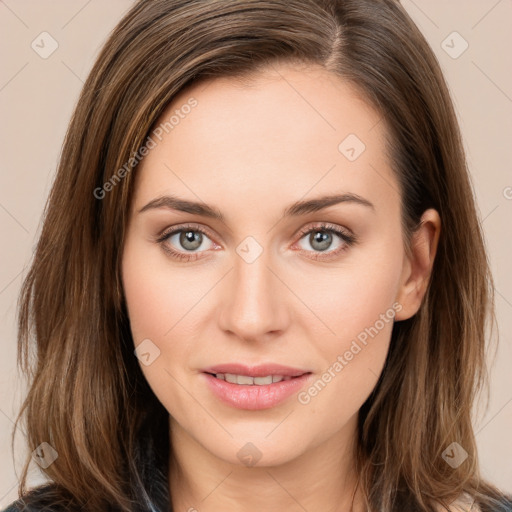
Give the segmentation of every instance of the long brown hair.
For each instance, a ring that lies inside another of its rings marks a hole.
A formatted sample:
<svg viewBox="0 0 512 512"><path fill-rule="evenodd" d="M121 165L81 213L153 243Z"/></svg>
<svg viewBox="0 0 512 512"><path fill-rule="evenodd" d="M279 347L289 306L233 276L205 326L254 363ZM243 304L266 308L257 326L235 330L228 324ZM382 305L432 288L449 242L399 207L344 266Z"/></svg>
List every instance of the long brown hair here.
<svg viewBox="0 0 512 512"><path fill-rule="evenodd" d="M30 452L46 441L59 455L44 471L54 485L46 490L43 498L64 507L83 506L83 510L147 511L170 508L167 468L169 450L168 413L150 390L134 354L120 275L120 262L139 152L157 119L173 98L190 84L220 76L241 77L280 61L318 64L356 86L381 115L387 127L389 155L401 189L403 230L407 244L425 208L437 208L443 227L429 288L419 312L411 319L395 323L386 365L375 390L360 411L357 464L368 506L371 511L434 511L466 492L485 510L505 510L506 497L480 478L471 415L473 402L486 377L484 354L487 326L494 324L492 282L457 122L447 87L434 54L403 8L394 0L150 0L137 2L119 23L104 46L84 86L68 129L35 256L20 295L18 363L30 380L30 389L15 424L23 417ZM454 470L441 455L455 441L469 454L467 461ZM31 458L28 454L18 491L25 496L27 473Z"/></svg>

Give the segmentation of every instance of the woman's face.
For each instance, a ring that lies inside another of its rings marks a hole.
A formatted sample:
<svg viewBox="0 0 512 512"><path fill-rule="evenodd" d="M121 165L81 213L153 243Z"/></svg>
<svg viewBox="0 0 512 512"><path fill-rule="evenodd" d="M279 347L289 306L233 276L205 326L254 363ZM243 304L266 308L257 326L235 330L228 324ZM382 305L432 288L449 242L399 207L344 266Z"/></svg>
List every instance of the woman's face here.
<svg viewBox="0 0 512 512"><path fill-rule="evenodd" d="M193 86L174 100L152 135L147 154L137 170L136 187L123 256L122 272L131 328L141 367L154 393L169 412L174 435L229 463L272 465L292 460L318 446L347 446L354 433L358 411L373 389L385 363L394 319L409 318L419 307L414 267L403 250L399 188L385 152L385 122L348 84L320 68L279 66L244 84L226 77Z"/></svg>

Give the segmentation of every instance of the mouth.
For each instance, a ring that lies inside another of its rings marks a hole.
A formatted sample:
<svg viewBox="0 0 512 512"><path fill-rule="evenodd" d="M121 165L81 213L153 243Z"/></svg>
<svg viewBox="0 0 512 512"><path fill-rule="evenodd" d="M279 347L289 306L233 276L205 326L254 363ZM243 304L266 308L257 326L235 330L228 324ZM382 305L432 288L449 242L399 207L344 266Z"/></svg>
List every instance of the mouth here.
<svg viewBox="0 0 512 512"><path fill-rule="evenodd" d="M264 363L253 366L237 363L225 363L206 368L201 371L211 374L222 379L223 375L225 380L233 379L233 375L237 377L248 378L254 378L283 377L283 379L290 377L298 377L311 372L306 369L301 369L274 363ZM245 384L245 382L240 382L240 384Z"/></svg>
<svg viewBox="0 0 512 512"><path fill-rule="evenodd" d="M268 409L281 404L306 385L312 375L311 371L270 364L253 367L231 364L229 365L222 365L206 369L202 373L211 392L223 403L239 409L254 410Z"/></svg>
<svg viewBox="0 0 512 512"><path fill-rule="evenodd" d="M278 383L282 381L286 381L300 377L303 375L293 376L275 375L271 375L260 377L255 377L247 375L240 375L228 373L216 373L216 374L204 372L220 380L223 380L229 383L239 385L260 386L269 385L274 383Z"/></svg>

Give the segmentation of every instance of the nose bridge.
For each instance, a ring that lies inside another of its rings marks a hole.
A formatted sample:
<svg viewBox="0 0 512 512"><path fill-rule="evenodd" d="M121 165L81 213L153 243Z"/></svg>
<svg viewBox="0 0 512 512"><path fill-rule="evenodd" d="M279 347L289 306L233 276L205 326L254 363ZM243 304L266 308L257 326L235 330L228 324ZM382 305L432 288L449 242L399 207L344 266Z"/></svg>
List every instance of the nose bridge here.
<svg viewBox="0 0 512 512"><path fill-rule="evenodd" d="M249 241L248 245L240 244L234 257L234 268L227 285L220 318L221 327L236 334L239 338L256 340L270 332L283 330L285 321L285 305L279 285L279 281L270 270L269 252L264 250L255 258L256 247Z"/></svg>

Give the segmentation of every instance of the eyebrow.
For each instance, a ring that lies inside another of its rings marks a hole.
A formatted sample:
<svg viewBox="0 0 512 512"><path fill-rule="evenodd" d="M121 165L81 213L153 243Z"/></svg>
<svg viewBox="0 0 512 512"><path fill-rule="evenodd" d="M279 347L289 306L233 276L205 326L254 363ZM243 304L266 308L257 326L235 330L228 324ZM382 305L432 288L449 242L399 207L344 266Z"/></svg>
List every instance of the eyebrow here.
<svg viewBox="0 0 512 512"><path fill-rule="evenodd" d="M361 205L370 208L375 211L375 206L368 200L356 194L350 193L344 193L342 194L328 195L317 198L295 202L284 210L283 217L295 216L299 216L320 211L337 204L344 203L349 203ZM162 208L171 209L214 219L224 222L225 220L224 215L216 208L205 203L187 200L173 196L162 196L151 201L139 210L139 214L149 210Z"/></svg>

